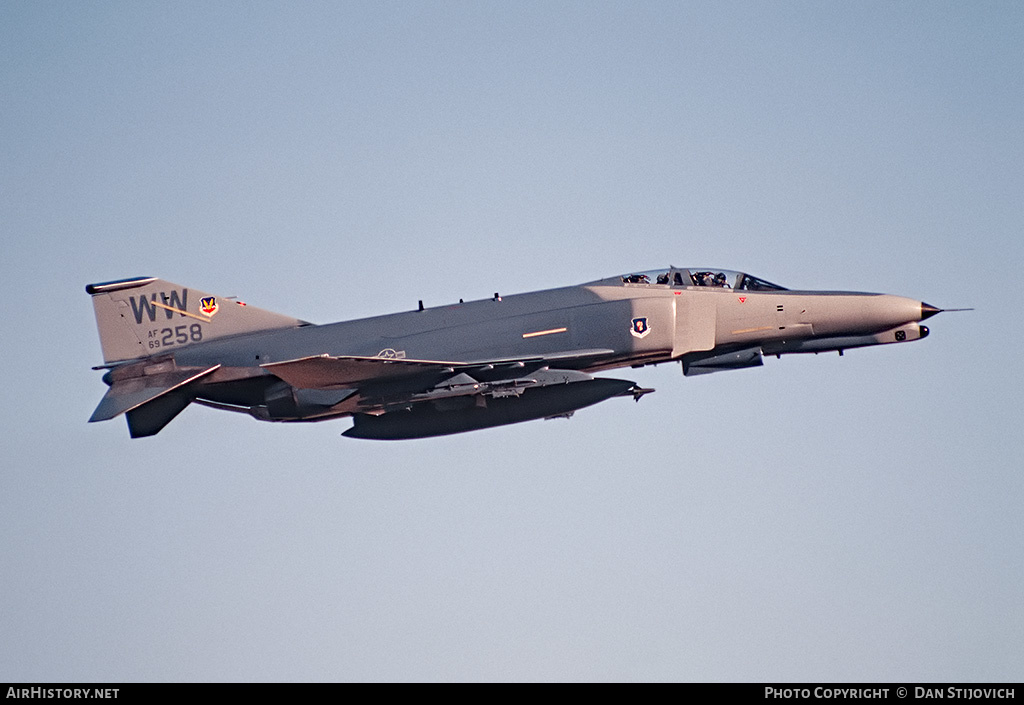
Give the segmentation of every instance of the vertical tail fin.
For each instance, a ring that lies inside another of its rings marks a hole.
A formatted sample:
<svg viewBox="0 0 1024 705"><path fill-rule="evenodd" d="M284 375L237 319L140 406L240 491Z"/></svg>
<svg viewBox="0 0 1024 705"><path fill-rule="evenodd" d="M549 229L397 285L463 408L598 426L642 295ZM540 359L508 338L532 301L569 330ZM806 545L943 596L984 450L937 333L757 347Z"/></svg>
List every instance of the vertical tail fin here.
<svg viewBox="0 0 1024 705"><path fill-rule="evenodd" d="M188 288L153 277L141 277L87 285L86 291L91 295L105 363L112 364L147 357L197 343L245 333L297 327L308 324L303 321Z"/></svg>

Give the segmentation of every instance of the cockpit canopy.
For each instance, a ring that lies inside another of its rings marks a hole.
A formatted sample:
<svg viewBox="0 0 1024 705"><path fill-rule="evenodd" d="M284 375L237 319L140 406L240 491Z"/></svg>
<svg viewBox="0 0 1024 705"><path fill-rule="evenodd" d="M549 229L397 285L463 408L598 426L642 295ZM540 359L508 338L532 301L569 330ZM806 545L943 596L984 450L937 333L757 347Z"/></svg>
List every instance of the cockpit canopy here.
<svg viewBox="0 0 1024 705"><path fill-rule="evenodd" d="M669 268L625 274L616 280L626 285L658 285L674 287L707 287L751 291L786 291L786 288L742 272L711 268ZM610 283L617 279L603 280Z"/></svg>

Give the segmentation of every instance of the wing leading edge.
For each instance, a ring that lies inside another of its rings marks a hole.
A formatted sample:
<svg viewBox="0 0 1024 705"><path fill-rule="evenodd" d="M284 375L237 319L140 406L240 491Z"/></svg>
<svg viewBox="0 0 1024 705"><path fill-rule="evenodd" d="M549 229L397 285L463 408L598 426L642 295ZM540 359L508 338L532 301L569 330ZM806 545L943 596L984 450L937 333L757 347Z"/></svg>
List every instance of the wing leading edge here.
<svg viewBox="0 0 1024 705"><path fill-rule="evenodd" d="M322 388L327 389L352 388L416 377L438 375L443 377L463 373L497 373L510 372L579 360L583 361L613 354L611 349L593 349L519 358L507 358L465 362L353 356L331 356L326 354L267 364L260 366L294 387L306 389Z"/></svg>

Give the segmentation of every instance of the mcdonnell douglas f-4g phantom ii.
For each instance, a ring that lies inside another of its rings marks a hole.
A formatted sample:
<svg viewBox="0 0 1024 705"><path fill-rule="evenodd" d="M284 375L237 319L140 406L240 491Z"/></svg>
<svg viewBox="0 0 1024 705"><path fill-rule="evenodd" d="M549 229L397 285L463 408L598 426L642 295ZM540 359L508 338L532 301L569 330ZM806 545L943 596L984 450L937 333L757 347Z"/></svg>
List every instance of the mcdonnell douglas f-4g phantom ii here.
<svg viewBox="0 0 1024 705"><path fill-rule="evenodd" d="M408 439L450 434L536 419L571 415L574 411L619 395L638 399L651 391L626 380L591 376L599 370L679 361L686 376L762 365L762 355L814 353L917 340L930 332L919 323L942 310L911 298L871 293L791 290L747 274L719 269L672 267L599 280L581 285L430 308L328 325L317 325L149 277L88 285L98 325L109 389L89 421L103 421L125 413L131 437L153 436L191 403L248 414L263 421L316 421L351 416L355 424L342 435L370 439Z"/></svg>

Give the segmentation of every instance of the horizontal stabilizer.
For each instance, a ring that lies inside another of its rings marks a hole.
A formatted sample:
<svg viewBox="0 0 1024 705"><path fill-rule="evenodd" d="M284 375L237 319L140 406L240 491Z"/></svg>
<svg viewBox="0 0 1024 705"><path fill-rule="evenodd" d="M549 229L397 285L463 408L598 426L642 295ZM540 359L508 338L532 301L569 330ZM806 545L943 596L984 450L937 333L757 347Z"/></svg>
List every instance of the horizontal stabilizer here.
<svg viewBox="0 0 1024 705"><path fill-rule="evenodd" d="M126 416L131 438L137 438L151 436L156 434L191 403L192 399L191 395L182 388L177 388L139 406L128 411Z"/></svg>
<svg viewBox="0 0 1024 705"><path fill-rule="evenodd" d="M108 390L89 420L93 422L108 420L138 408L158 398L180 389L186 385L217 370L220 365L209 367L179 368L162 373L116 380Z"/></svg>

